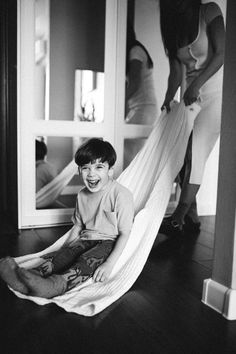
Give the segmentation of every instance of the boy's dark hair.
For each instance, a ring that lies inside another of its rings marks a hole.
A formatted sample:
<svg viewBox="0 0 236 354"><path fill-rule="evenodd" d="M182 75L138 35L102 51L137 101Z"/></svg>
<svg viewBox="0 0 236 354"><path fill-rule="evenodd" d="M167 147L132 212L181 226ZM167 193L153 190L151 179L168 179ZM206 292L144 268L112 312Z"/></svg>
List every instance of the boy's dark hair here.
<svg viewBox="0 0 236 354"><path fill-rule="evenodd" d="M88 163L92 163L99 159L103 162L107 162L109 166L109 168L113 166L115 164L117 156L115 151L113 147L109 142L101 140L97 138L92 138L87 141L79 147L75 155L75 160L76 164L80 167Z"/></svg>
<svg viewBox="0 0 236 354"><path fill-rule="evenodd" d="M36 160L43 160L45 157L47 153L47 148L46 144L42 141L35 140L35 148L36 156Z"/></svg>

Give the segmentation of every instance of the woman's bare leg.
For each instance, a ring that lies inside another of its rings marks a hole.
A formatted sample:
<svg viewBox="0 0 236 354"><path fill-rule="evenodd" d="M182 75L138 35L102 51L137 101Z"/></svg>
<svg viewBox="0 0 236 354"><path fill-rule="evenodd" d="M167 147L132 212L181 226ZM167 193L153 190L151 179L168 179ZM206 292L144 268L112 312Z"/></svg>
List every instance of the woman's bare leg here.
<svg viewBox="0 0 236 354"><path fill-rule="evenodd" d="M185 217L188 213L192 204L195 201L196 195L200 187L200 185L187 183L182 189L179 202L173 214L172 213L172 218L180 225L184 225L184 219Z"/></svg>
<svg viewBox="0 0 236 354"><path fill-rule="evenodd" d="M185 216L188 215L193 222L199 222L197 211L196 196L199 189L201 185L195 184L191 184L189 183L191 171L192 159L192 133L191 135L188 144L185 156L184 164L179 174L181 191L179 202L172 216L175 221L180 225L183 225Z"/></svg>

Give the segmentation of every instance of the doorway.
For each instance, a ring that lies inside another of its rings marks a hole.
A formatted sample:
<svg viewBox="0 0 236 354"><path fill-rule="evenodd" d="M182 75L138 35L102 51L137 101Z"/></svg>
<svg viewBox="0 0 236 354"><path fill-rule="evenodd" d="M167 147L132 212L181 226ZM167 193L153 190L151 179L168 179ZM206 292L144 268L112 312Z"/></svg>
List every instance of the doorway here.
<svg viewBox="0 0 236 354"><path fill-rule="evenodd" d="M60 175L72 160L75 152L79 145L87 138L96 137L110 141L116 149L118 157L115 172L116 178L129 162L124 153L126 147L136 139L141 147L151 130L151 126L143 124L126 124L124 117L125 79L125 52L127 1L119 0L100 0L96 2L97 10L91 9L90 3L85 0L73 0L69 2L48 0L20 0L18 4L18 61L19 65L18 82L18 132L18 142L19 228L40 227L69 223L73 212L76 195L81 185L79 177L76 172L71 178L55 202L48 206L42 207L37 207L36 198L35 165L35 140L43 140L47 145L47 161L54 165Z"/></svg>

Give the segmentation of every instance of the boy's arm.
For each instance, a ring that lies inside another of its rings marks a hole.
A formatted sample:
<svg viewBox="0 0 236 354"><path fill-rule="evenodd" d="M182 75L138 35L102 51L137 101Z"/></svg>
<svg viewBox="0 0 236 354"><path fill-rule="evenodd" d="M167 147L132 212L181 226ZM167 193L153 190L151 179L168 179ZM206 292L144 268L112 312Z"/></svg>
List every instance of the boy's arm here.
<svg viewBox="0 0 236 354"><path fill-rule="evenodd" d="M93 275L93 280L97 282L100 281L102 282L108 279L116 262L120 256L127 242L129 235L130 234L120 234L117 240L111 253L105 262L98 267L95 271Z"/></svg>
<svg viewBox="0 0 236 354"><path fill-rule="evenodd" d="M119 201L119 210L117 214L119 228L120 230L119 235L116 241L113 249L106 261L98 267L95 271L93 275L93 280L97 282L98 281L104 281L108 279L111 273L113 268L120 256L128 240L131 230L133 222L134 216L134 209L133 198L131 194L127 194L124 199L122 196Z"/></svg>
<svg viewBox="0 0 236 354"><path fill-rule="evenodd" d="M69 246L67 245L74 241L73 240L77 239L80 233L80 232L83 228L83 224L79 211L79 205L78 198L77 196L75 211L74 209L74 213L71 219L73 223L74 224L70 230L70 234L66 241L64 245Z"/></svg>

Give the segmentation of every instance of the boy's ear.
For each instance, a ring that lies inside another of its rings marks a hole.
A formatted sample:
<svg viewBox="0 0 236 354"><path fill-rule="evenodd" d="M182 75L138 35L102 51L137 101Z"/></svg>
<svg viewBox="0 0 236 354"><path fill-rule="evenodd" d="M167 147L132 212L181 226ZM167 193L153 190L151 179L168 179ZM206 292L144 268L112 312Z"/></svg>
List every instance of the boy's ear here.
<svg viewBox="0 0 236 354"><path fill-rule="evenodd" d="M114 173L114 167L112 167L114 166L110 167L108 171L108 175L109 177L113 177Z"/></svg>

